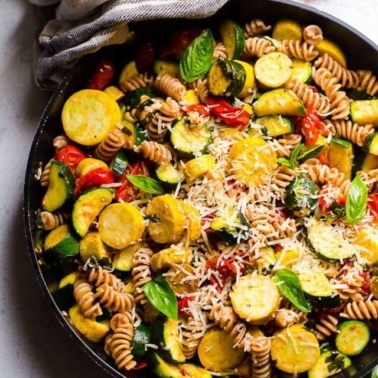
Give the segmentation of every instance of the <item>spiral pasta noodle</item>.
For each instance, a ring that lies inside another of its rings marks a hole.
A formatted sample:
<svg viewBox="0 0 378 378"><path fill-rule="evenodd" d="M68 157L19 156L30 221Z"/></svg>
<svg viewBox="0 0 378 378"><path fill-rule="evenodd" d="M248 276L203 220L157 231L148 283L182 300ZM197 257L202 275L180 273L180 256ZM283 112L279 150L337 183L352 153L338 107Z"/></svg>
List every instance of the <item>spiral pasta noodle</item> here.
<svg viewBox="0 0 378 378"><path fill-rule="evenodd" d="M185 99L184 98L186 91L186 87L175 77L171 75L167 74L159 75L155 78L154 87L158 90L177 101L181 101Z"/></svg>
<svg viewBox="0 0 378 378"><path fill-rule="evenodd" d="M359 87L362 89L366 90L367 94L371 95L369 96L374 96L378 91L378 81L376 76L369 70L358 70L357 73L359 80Z"/></svg>
<svg viewBox="0 0 378 378"><path fill-rule="evenodd" d="M302 136L297 134L287 134L280 138L273 141L269 141L268 143L272 146L272 148L276 153L278 157L289 157L296 146L300 144L302 140Z"/></svg>
<svg viewBox="0 0 378 378"><path fill-rule="evenodd" d="M100 266L91 269L88 274L88 282L92 284L96 287L98 287L104 284L106 284L113 287L116 291L121 292L125 291L124 290L124 283L118 278L110 272L106 270Z"/></svg>
<svg viewBox="0 0 378 378"><path fill-rule="evenodd" d="M206 329L206 317L199 318L190 317L180 325L182 338L182 342L181 342L183 350L184 355L187 360L192 359L196 354L198 346L204 333Z"/></svg>
<svg viewBox="0 0 378 378"><path fill-rule="evenodd" d="M252 359L252 378L268 378L272 376L272 365L270 353L271 347L271 342L270 338L263 336L254 338L251 342L251 346L250 351Z"/></svg>
<svg viewBox="0 0 378 378"><path fill-rule="evenodd" d="M314 63L314 67L318 68L323 68L329 71L336 79L340 83L342 87L353 88L357 88L360 84L360 79L356 71L346 69L342 66L333 58L328 54L324 52Z"/></svg>
<svg viewBox="0 0 378 378"><path fill-rule="evenodd" d="M295 323L299 320L299 318L298 314L294 311L290 309L282 308L277 311L275 315L275 321L278 327L283 328L285 328Z"/></svg>
<svg viewBox="0 0 378 378"><path fill-rule="evenodd" d="M42 171L40 179L40 185L43 187L47 187L49 184L49 178L51 166L51 164L54 159L50 159L43 168Z"/></svg>
<svg viewBox="0 0 378 378"><path fill-rule="evenodd" d="M117 291L114 287L106 283L104 283L96 288L95 296L99 303L105 307L113 312L124 312L129 311L133 308L134 304L134 299L133 295L125 292L121 292Z"/></svg>
<svg viewBox="0 0 378 378"><path fill-rule="evenodd" d="M174 100L172 98L168 97L165 101L161 101L160 108L154 113L152 118L150 122L146 125L147 135L149 140L157 142L162 142L169 128L175 120L179 119L181 115L180 111L180 107L178 103Z"/></svg>
<svg viewBox="0 0 378 378"><path fill-rule="evenodd" d="M251 37L246 39L243 54L246 58L255 57L260 57L271 52L277 51L278 49L272 42L272 41L266 38L258 37Z"/></svg>
<svg viewBox="0 0 378 378"><path fill-rule="evenodd" d="M198 79L189 85L191 86L189 87L193 88L201 101L201 102L205 102L209 94L208 83L206 78L203 77Z"/></svg>
<svg viewBox="0 0 378 378"><path fill-rule="evenodd" d="M214 321L218 325L226 332L235 340L235 347L237 347L245 350L249 349L252 337L247 331L245 324L239 320L234 311L232 307L220 305L214 305L209 314L209 319Z"/></svg>
<svg viewBox="0 0 378 378"><path fill-rule="evenodd" d="M329 314L328 314L323 317L320 317L317 321L315 325L315 334L318 340L324 340L328 338L337 333L338 329L338 319L335 317Z"/></svg>
<svg viewBox="0 0 378 378"><path fill-rule="evenodd" d="M312 25L307 25L303 30L303 38L305 42L311 45L316 45L322 41L323 39L323 33L321 28L317 25L310 24Z"/></svg>
<svg viewBox="0 0 378 378"><path fill-rule="evenodd" d="M84 316L90 318L94 318L101 315L103 313L99 303L97 302L96 297L92 290L92 286L90 284L86 279L82 277L78 277L74 284L74 296L77 303Z"/></svg>
<svg viewBox="0 0 378 378"><path fill-rule="evenodd" d="M143 291L143 287L146 283L151 281L152 278L150 266L150 260L153 252L150 248L146 247L142 247L137 250L133 255L132 264L133 269L132 272L132 278L134 289L134 294L135 302L139 303L143 306L149 301Z"/></svg>
<svg viewBox="0 0 378 378"><path fill-rule="evenodd" d="M314 45L309 44L305 42L303 42L296 40L282 40L279 51L283 52L290 57L294 57L308 61L312 61L318 56L318 52L314 50Z"/></svg>
<svg viewBox="0 0 378 378"><path fill-rule="evenodd" d="M346 139L354 143L359 146L362 146L365 140L368 135L374 132L374 126L371 124L364 125L360 125L349 120L333 120L335 121L328 120L323 121L327 126L331 132L333 134L340 138Z"/></svg>
<svg viewBox="0 0 378 378"><path fill-rule="evenodd" d="M130 313L126 312L127 313L118 313L113 316L110 321L110 326L113 332L106 340L106 350L108 354L110 354L119 370L132 370L137 364L131 352L131 346L134 336L134 322Z"/></svg>
<svg viewBox="0 0 378 378"><path fill-rule="evenodd" d="M320 94L320 93L316 92L309 86L296 80L291 80L285 83L285 88L293 91L303 102L306 107L310 106L315 108L319 113L320 115L324 116L330 111L331 107L330 102L326 96Z"/></svg>
<svg viewBox="0 0 378 378"><path fill-rule="evenodd" d="M70 142L69 138L66 135L62 134L57 136L53 139L53 145L57 153L59 151L71 143Z"/></svg>
<svg viewBox="0 0 378 378"><path fill-rule="evenodd" d="M330 99L332 112L332 119L345 119L349 116L350 110L350 102L345 92L340 90L341 86L331 72L324 68L319 68L313 72L313 78L317 85L319 85L326 94L329 99Z"/></svg>
<svg viewBox="0 0 378 378"><path fill-rule="evenodd" d="M351 319L369 320L374 319L378 319L378 300L367 300L365 301L357 301L359 302L354 301L347 303L344 309L340 314L340 317Z"/></svg>
<svg viewBox="0 0 378 378"><path fill-rule="evenodd" d="M216 60L220 58L228 58L227 52L225 46L222 42L219 42L215 44L213 56L213 60Z"/></svg>
<svg viewBox="0 0 378 378"><path fill-rule="evenodd" d="M136 74L130 78L121 82L120 85L121 89L125 92L130 92L136 89L147 86L146 83L144 76L141 74Z"/></svg>
<svg viewBox="0 0 378 378"><path fill-rule="evenodd" d="M270 30L271 29L271 25L266 25L263 20L259 19L253 19L249 22L245 23L245 31L244 33L246 38L251 37L262 34Z"/></svg>
<svg viewBox="0 0 378 378"><path fill-rule="evenodd" d="M146 158L156 163L161 164L167 163L173 159L172 153L170 149L163 144L152 141L145 141L138 146L134 148L134 152L142 154L144 158Z"/></svg>
<svg viewBox="0 0 378 378"><path fill-rule="evenodd" d="M110 132L104 140L99 143L94 152L94 157L98 159L102 160L106 162L109 162L124 145L125 141L124 135L119 128L115 128L114 130Z"/></svg>
<svg viewBox="0 0 378 378"><path fill-rule="evenodd" d="M51 230L57 228L58 226L63 224L68 220L69 216L67 213L59 212L52 213L47 211L42 211L40 217L41 215L41 220L43 229L46 230Z"/></svg>

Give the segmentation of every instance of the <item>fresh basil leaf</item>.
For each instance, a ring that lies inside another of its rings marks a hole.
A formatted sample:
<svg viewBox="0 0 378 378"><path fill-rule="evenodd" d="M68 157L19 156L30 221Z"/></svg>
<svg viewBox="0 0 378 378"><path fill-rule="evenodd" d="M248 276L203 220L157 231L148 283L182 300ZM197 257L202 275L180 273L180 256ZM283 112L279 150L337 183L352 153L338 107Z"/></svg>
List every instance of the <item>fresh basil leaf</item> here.
<svg viewBox="0 0 378 378"><path fill-rule="evenodd" d="M296 146L292 153L290 157L290 161L292 164L292 166L295 166L297 159L298 156L304 146L304 144L300 144Z"/></svg>
<svg viewBox="0 0 378 378"><path fill-rule="evenodd" d="M190 83L196 80L202 76L207 73L211 65L214 51L214 41L213 36L209 28L191 42L184 52L184 53L180 61L180 73L183 80Z"/></svg>
<svg viewBox="0 0 378 378"><path fill-rule="evenodd" d="M277 158L277 162L283 166L288 166L286 167L295 168L292 165L292 164L288 159L280 157L281 158Z"/></svg>
<svg viewBox="0 0 378 378"><path fill-rule="evenodd" d="M177 299L171 287L167 281L160 275L158 275L152 280L147 283L143 286L143 290L145 294L153 306L162 313L171 319L177 319L178 313Z"/></svg>
<svg viewBox="0 0 378 378"><path fill-rule="evenodd" d="M321 145L314 145L312 146L306 146L300 151L301 153L302 154L298 155L297 160L303 160L317 157L319 153L323 148L325 146Z"/></svg>
<svg viewBox="0 0 378 378"><path fill-rule="evenodd" d="M368 190L366 185L358 175L353 180L349 189L347 196L345 208L346 212L346 219L348 223L353 224L357 224L365 216L368 198Z"/></svg>
<svg viewBox="0 0 378 378"><path fill-rule="evenodd" d="M299 279L295 272L288 269L278 269L273 278L274 282L276 282L278 286L278 289L282 295L288 299L292 304L300 310L304 312L310 312L311 309L305 298Z"/></svg>
<svg viewBox="0 0 378 378"><path fill-rule="evenodd" d="M130 175L126 175L126 178L135 186L139 189L147 193L161 195L159 194L164 194L164 190L160 184L159 182L152 178L147 176L138 175L134 175L128 174Z"/></svg>

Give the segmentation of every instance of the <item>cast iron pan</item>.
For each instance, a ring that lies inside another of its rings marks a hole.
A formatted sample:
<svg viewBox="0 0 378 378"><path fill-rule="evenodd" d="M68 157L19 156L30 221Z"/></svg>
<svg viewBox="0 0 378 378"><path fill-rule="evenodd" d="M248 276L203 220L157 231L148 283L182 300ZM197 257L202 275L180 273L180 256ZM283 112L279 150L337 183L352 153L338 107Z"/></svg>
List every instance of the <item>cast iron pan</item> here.
<svg viewBox="0 0 378 378"><path fill-rule="evenodd" d="M110 377L121 378L126 377L117 370L100 347L85 340L74 331L63 316L53 299L47 287L45 274L38 263L35 251L38 231L36 225L36 210L40 207L41 193L39 182L35 178L40 162L45 165L54 152L52 145L53 138L61 132L60 113L65 100L71 94L84 87L94 69L96 63L101 55L113 55L116 62L123 63L127 62L128 46L114 46L103 50L82 60L65 79L58 90L54 93L43 114L37 129L31 148L27 166L24 188L24 224L29 253L33 267L41 288L58 320L76 344ZM334 40L348 54L348 69L370 69L377 75L378 59L378 47L362 34L334 17L310 7L285 0L230 0L223 9L209 19L199 19L195 21L200 26L207 26L212 22L226 17L234 19L242 25L254 18L260 18L270 25L282 18L293 18L304 24L316 24L320 26L327 38ZM361 378L369 372L378 362L378 343L371 343L361 354L353 358L354 369L342 371L332 377L346 377ZM137 34L150 33L155 30L170 32L169 28L187 23L193 25L194 20L155 20L131 24L129 29L136 30ZM128 378L137 378L152 377L153 373L146 371L140 371L126 374ZM378 335L373 335L372 339L376 339Z"/></svg>

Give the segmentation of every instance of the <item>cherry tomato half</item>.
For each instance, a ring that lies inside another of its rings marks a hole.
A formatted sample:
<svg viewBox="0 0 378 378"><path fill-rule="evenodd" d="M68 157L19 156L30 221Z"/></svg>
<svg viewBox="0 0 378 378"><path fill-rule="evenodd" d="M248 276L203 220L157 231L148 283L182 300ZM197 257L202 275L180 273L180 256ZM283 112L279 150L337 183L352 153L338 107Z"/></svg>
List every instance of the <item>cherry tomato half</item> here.
<svg viewBox="0 0 378 378"><path fill-rule="evenodd" d="M70 167L71 171L74 171L79 163L86 157L85 155L80 149L73 145L69 145L59 150L55 155L55 160L61 161L65 163Z"/></svg>

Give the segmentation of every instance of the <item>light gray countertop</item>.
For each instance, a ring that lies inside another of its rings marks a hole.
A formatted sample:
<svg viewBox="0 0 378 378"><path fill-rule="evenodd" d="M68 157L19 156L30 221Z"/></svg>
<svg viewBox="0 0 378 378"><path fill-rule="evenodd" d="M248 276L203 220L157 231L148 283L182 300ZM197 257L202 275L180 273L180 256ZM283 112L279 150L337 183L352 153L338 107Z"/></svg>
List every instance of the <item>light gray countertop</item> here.
<svg viewBox="0 0 378 378"><path fill-rule="evenodd" d="M1 247L0 260L1 271L0 280L0 378L85 378L105 378L105 374L76 345L62 329L43 296L35 278L26 250L26 243L24 239L22 218L23 184L28 153L39 119L50 95L37 89L34 84L32 74L32 46L36 20L33 8L26 0L0 0L0 89L0 146L1 154L0 163L1 181L0 200L1 220L0 243ZM367 0L360 2L349 0L297 0L333 15L349 24L378 44L377 24L378 4L377 0Z"/></svg>

